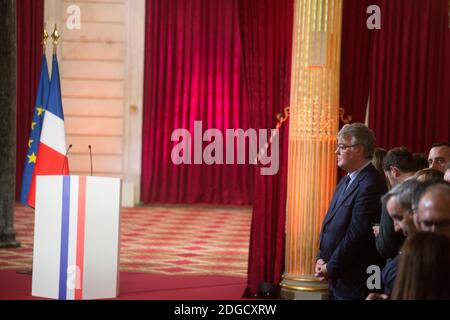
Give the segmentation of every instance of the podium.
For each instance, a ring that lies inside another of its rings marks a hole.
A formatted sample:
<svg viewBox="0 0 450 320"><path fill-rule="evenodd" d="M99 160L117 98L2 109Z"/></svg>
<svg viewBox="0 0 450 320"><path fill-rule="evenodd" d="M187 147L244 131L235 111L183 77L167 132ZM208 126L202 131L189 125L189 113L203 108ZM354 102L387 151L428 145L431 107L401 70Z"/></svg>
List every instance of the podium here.
<svg viewBox="0 0 450 320"><path fill-rule="evenodd" d="M116 178L71 176L37 176L36 189L32 288L32 296L63 300L81 300L113 298L118 296L119 288L120 213L121 180Z"/></svg>

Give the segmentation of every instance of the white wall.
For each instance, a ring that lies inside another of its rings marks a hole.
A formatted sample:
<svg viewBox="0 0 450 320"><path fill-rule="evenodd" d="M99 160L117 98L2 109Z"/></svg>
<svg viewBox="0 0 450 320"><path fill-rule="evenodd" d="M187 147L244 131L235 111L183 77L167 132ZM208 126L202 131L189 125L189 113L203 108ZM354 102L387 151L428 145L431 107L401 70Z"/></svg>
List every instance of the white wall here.
<svg viewBox="0 0 450 320"><path fill-rule="evenodd" d="M144 51L145 31L145 0L91 0L75 1L45 0L45 20L50 34L56 22L61 36L58 52L67 139L67 144L74 144L69 156L71 175L90 175L90 166L88 145L92 144L94 175L120 177L124 182L122 203L128 206L138 202L140 190L142 111ZM70 14L66 12L70 5L77 5L81 11L81 29L69 30L66 24ZM49 40L47 55L50 63L52 49Z"/></svg>

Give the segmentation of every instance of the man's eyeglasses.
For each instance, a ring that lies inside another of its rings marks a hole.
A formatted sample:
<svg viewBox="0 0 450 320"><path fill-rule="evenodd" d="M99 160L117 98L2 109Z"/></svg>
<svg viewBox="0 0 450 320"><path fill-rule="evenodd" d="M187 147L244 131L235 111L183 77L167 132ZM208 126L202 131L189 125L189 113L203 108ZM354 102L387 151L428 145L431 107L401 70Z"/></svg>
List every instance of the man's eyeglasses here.
<svg viewBox="0 0 450 320"><path fill-rule="evenodd" d="M336 151L338 148L340 152L346 152L348 148L354 147L360 144L347 145L343 144L338 144Z"/></svg>

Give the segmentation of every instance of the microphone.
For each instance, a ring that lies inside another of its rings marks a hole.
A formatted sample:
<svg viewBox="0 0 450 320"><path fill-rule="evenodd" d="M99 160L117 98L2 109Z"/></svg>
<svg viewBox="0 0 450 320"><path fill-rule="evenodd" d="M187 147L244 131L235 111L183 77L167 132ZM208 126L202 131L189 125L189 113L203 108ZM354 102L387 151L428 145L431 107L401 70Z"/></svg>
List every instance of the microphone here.
<svg viewBox="0 0 450 320"><path fill-rule="evenodd" d="M66 151L64 158L64 159L61 171L61 175L65 174L64 173L64 169L66 164L67 156L69 152L73 145L71 143Z"/></svg>
<svg viewBox="0 0 450 320"><path fill-rule="evenodd" d="M92 152L91 148L92 149L91 145L88 145L89 150L90 154L90 160L91 172L91 176L93 176L93 167L92 156Z"/></svg>

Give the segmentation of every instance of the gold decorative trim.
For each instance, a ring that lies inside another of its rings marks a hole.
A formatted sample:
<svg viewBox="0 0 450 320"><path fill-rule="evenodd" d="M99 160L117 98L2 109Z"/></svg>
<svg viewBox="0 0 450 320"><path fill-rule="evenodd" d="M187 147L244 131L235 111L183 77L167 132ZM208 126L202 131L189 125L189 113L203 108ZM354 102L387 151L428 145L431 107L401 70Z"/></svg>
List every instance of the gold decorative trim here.
<svg viewBox="0 0 450 320"><path fill-rule="evenodd" d="M276 117L278 121L276 128L279 129L281 128L283 123L288 120L290 113L290 108L289 106L285 108L284 108L283 112L281 112L276 114Z"/></svg>
<svg viewBox="0 0 450 320"><path fill-rule="evenodd" d="M281 112L276 114L277 121L276 128L278 130L282 127L283 123L288 120L289 117L290 107L285 107L282 114ZM274 133L270 138L264 149L260 151L254 161L255 162L257 162L261 160L261 158L262 154L266 153L271 145L274 137Z"/></svg>
<svg viewBox="0 0 450 320"><path fill-rule="evenodd" d="M46 49L47 41L49 37L49 35L46 29L46 24L44 24L44 27L42 35L42 39L41 43L43 48L43 54L47 53L46 52Z"/></svg>
<svg viewBox="0 0 450 320"><path fill-rule="evenodd" d="M317 292L328 293L328 288L316 288L300 286L296 286L283 284L280 284L281 287L286 289L298 291L313 292Z"/></svg>
<svg viewBox="0 0 450 320"><path fill-rule="evenodd" d="M58 43L60 36L57 29L57 25L55 23L55 28L51 36L52 40L53 48L53 53L55 54L57 53L57 49Z"/></svg>
<svg viewBox="0 0 450 320"><path fill-rule="evenodd" d="M287 276L283 274L282 277L284 279L293 281L310 282L325 284L329 283L327 281L323 281L316 279L318 278L308 277L293 277Z"/></svg>

